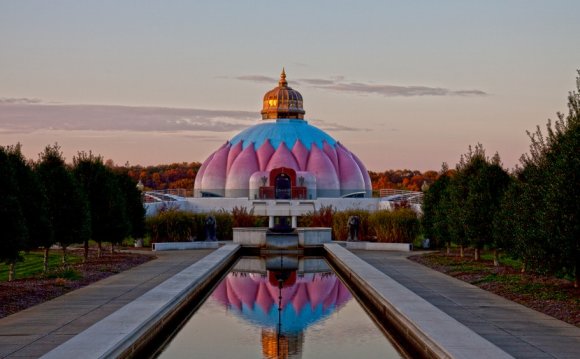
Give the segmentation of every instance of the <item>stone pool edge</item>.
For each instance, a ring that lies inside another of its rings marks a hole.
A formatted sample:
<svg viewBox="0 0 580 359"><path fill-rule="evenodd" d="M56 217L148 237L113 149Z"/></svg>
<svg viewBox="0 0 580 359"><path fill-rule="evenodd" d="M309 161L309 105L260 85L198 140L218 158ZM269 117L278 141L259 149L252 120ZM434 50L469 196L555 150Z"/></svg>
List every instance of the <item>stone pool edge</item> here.
<svg viewBox="0 0 580 359"><path fill-rule="evenodd" d="M430 358L467 358L471 359L504 358L514 358L501 349L391 278L338 244L323 244L328 258L339 271L354 287L358 295L362 295L377 311L376 315L393 327L403 336L419 355Z"/></svg>
<svg viewBox="0 0 580 359"><path fill-rule="evenodd" d="M166 330L166 324L187 304L207 291L207 287L237 259L241 246L236 244L226 244L131 302L44 355L40 358L77 358L81 357L106 358L132 357L141 348L146 345L162 330Z"/></svg>

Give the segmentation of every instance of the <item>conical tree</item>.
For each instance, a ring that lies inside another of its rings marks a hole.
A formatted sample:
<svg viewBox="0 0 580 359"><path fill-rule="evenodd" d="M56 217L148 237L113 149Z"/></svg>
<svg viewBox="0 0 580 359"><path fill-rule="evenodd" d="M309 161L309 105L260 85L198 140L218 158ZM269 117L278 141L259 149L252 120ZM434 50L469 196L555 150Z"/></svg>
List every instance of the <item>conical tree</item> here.
<svg viewBox="0 0 580 359"><path fill-rule="evenodd" d="M11 281L14 277L14 267L16 262L21 260L20 251L24 249L28 236L26 225L26 221L22 211L19 199L19 194L20 190L16 180L14 170L5 148L0 146L0 245L0 261L9 265L9 271L8 280Z"/></svg>
<svg viewBox="0 0 580 359"><path fill-rule="evenodd" d="M55 241L59 243L62 249L62 258L63 264L66 264L66 250L68 246L74 243L82 243L90 237L90 219L87 201L81 188L68 168L65 163L59 145L55 145L46 147L44 151L39 156L39 160L36 166L36 170L42 183L44 183L49 205L49 210Z"/></svg>
<svg viewBox="0 0 580 359"><path fill-rule="evenodd" d="M113 252L114 245L122 241L129 233L129 224L127 216L125 196L121 190L117 177L109 168L104 165L102 157L93 155L91 152L79 152L73 159L75 177L87 195L91 220L91 238L98 243L98 255L101 256L103 242L111 242ZM88 249L88 241L85 241L85 258L87 257Z"/></svg>
<svg viewBox="0 0 580 359"><path fill-rule="evenodd" d="M20 188L19 199L25 219L28 232L28 240L24 249L29 249L41 247L45 248L43 270L47 273L48 267L48 250L54 243L54 239L48 211L48 202L45 190L37 175L33 170L32 165L26 161L21 151L21 144L7 147L7 151L8 157L13 167L16 180Z"/></svg>

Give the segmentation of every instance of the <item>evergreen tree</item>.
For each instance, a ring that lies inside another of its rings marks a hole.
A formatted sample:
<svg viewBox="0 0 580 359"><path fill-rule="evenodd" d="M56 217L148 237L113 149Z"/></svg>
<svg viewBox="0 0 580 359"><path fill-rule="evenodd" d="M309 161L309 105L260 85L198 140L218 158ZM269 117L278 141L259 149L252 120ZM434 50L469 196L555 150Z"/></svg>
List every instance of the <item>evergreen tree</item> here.
<svg viewBox="0 0 580 359"><path fill-rule="evenodd" d="M497 218L497 236L513 241L512 253L524 261L524 270L547 271L573 276L577 287L580 275L580 87L580 76L577 80L577 92L571 92L568 97L568 115L558 113L558 119L554 123L548 121L545 136L539 127L534 133L528 133L531 140L530 151L521 158L522 167L517 170L518 179L509 191L502 204L502 215ZM509 219L510 211L514 219Z"/></svg>
<svg viewBox="0 0 580 359"><path fill-rule="evenodd" d="M66 250L68 246L74 243L82 243L90 237L90 218L87 201L83 192L72 173L67 167L62 156L59 145L55 145L46 147L43 153L40 154L39 161L36 166L36 170L42 183L44 183L48 200L50 217L53 228L55 241L59 243L62 249L62 260L64 265L66 262Z"/></svg>
<svg viewBox="0 0 580 359"><path fill-rule="evenodd" d="M9 272L8 281L14 280L14 267L16 262L21 260L20 251L24 249L28 234L26 226L26 221L19 200L19 194L20 190L15 177L15 173L7 152L5 148L0 146L0 245L0 261L9 265Z"/></svg>
<svg viewBox="0 0 580 359"><path fill-rule="evenodd" d="M48 249L54 242L48 210L48 203L45 190L37 175L33 170L31 164L26 161L21 151L21 144L7 147L7 153L14 170L16 180L20 187L19 200L25 219L28 232L28 240L24 247L28 250L29 249L41 247L45 248L44 264L43 267L45 273L48 269Z"/></svg>
<svg viewBox="0 0 580 359"><path fill-rule="evenodd" d="M456 238L461 246L468 244L475 249L475 260L480 260L480 251L486 246L493 246L493 217L498 210L503 194L507 187L510 179L508 174L501 166L500 160L497 154L491 159L487 158L482 145L478 144L473 150L470 146L468 153L462 157L457 167L457 172L452 182L451 189L453 207L452 212L456 219L453 225L464 233L465 238Z"/></svg>
<svg viewBox="0 0 580 359"><path fill-rule="evenodd" d="M142 195L141 191L137 188L137 183L125 172L117 172L116 174L119 187L125 198L127 218L129 223L130 230L129 232L131 237L135 239L143 238L145 234L145 209L143 205Z"/></svg>
<svg viewBox="0 0 580 359"><path fill-rule="evenodd" d="M121 190L116 175L108 168L104 165L102 157L98 156L94 156L91 152L79 152L77 156L73 158L74 169L73 171L80 185L87 196L89 205L89 211L91 219L91 238L98 243L98 255L101 256L102 242L110 242L113 252L114 245L121 242L129 232L129 224L127 218L125 198ZM88 238L85 242L85 259L88 254Z"/></svg>
<svg viewBox="0 0 580 359"><path fill-rule="evenodd" d="M448 195L448 190L450 178L447 174L447 165L444 163L438 179L429 187L424 196L422 210L423 208L422 224L425 236L431 239L435 247L439 247L444 242L449 244L450 239L447 218L446 203ZM449 245L446 247L449 249Z"/></svg>

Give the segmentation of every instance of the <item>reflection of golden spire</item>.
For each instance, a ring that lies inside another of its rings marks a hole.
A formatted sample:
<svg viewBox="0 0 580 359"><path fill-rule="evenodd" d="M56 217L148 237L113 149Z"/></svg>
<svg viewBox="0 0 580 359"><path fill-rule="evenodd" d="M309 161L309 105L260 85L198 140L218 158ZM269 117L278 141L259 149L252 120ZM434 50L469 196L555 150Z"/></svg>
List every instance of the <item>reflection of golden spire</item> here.
<svg viewBox="0 0 580 359"><path fill-rule="evenodd" d="M304 334L301 332L294 334L281 334L271 329L266 329L262 328L262 354L264 359L280 359L301 358L303 350Z"/></svg>
<svg viewBox="0 0 580 359"><path fill-rule="evenodd" d="M284 66L281 74L279 82L279 86L284 87L288 86L287 85L285 70Z"/></svg>

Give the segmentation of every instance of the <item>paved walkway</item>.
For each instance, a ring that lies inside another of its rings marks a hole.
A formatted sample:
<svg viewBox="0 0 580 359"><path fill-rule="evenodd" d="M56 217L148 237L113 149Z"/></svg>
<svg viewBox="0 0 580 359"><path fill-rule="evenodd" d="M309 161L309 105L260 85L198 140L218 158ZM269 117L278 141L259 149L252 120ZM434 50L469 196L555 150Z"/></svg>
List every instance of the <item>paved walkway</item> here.
<svg viewBox="0 0 580 359"><path fill-rule="evenodd" d="M204 257L214 250L189 250L185 251L156 252L157 259L151 261L127 271L122 272L75 291L7 317L0 319L0 358L36 358L51 350L151 289Z"/></svg>
<svg viewBox="0 0 580 359"><path fill-rule="evenodd" d="M468 284L424 267L406 259L409 253L353 250L355 254L395 280L515 357L520 358L580 358L580 329L507 300ZM156 252L158 259L110 277L91 285L0 320L0 358L36 358L54 348L167 279L209 254L212 250L193 250L187 251Z"/></svg>
<svg viewBox="0 0 580 359"><path fill-rule="evenodd" d="M460 322L516 358L580 358L580 329L576 327L520 305L466 283L430 269L407 259L409 253L353 250L352 252L364 260Z"/></svg>

